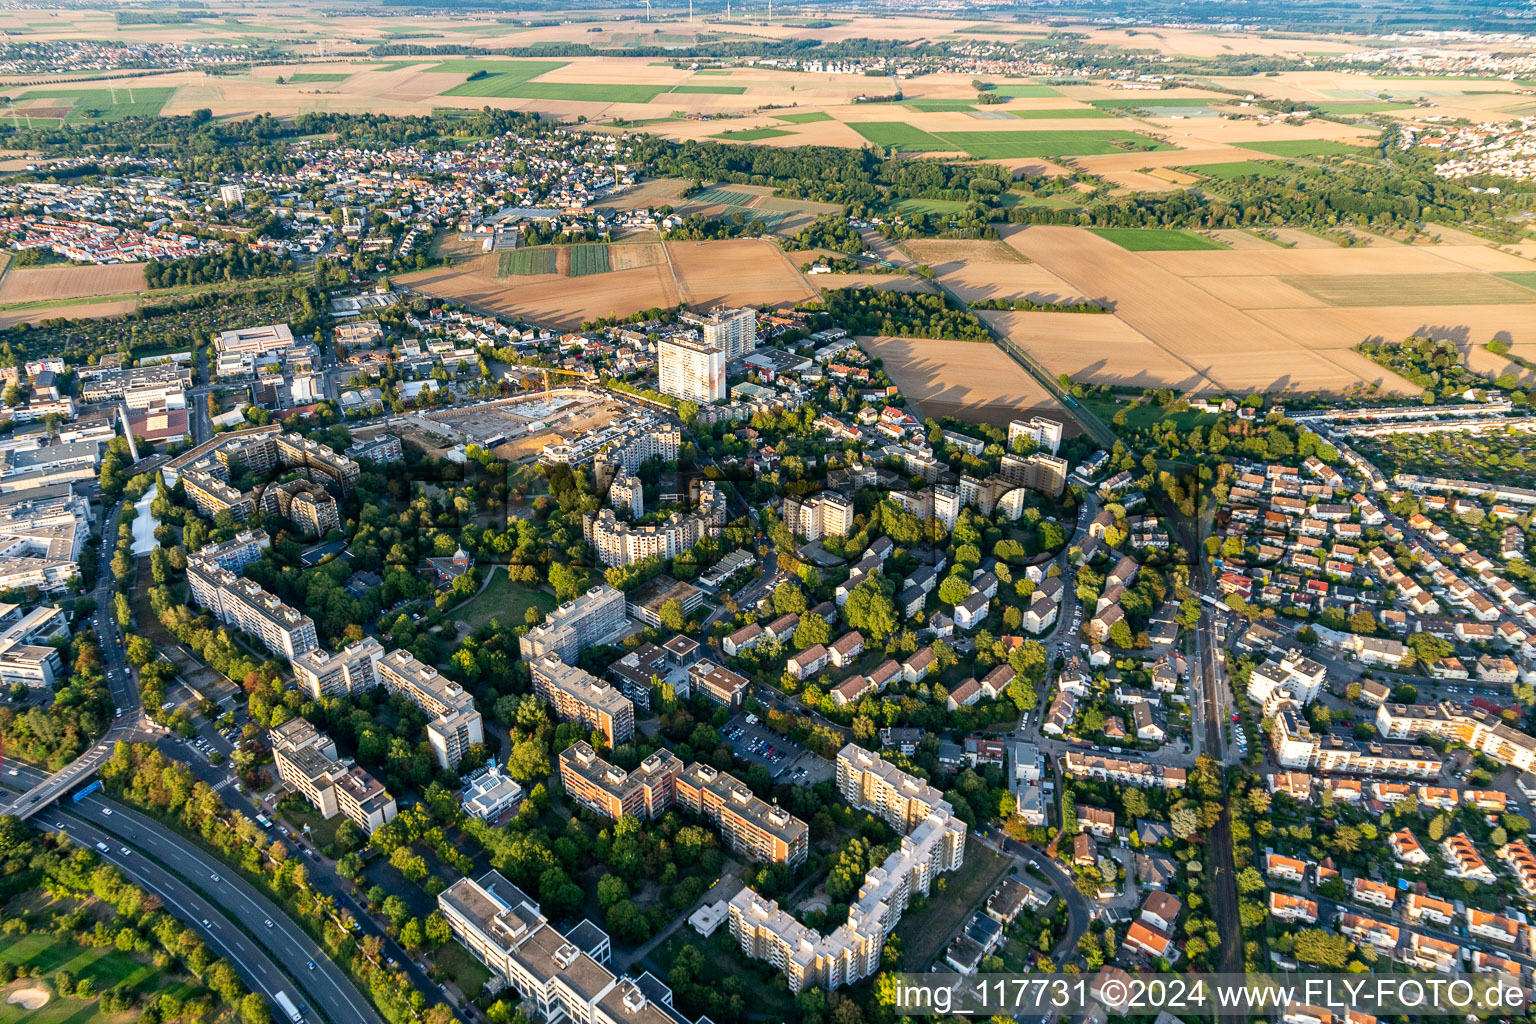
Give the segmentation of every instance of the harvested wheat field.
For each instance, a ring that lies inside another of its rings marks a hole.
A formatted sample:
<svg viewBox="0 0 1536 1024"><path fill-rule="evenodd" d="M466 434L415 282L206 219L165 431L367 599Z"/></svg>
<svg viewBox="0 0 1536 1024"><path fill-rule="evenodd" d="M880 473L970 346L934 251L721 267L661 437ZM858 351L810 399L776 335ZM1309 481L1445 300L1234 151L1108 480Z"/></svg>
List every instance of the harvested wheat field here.
<svg viewBox="0 0 1536 1024"><path fill-rule="evenodd" d="M1026 351L1054 376L1065 372L1076 380L1115 385L1144 387L1171 387L1188 391L1206 391L1217 387L1199 368L1180 359L1113 315L1031 312L977 311L977 315L1010 341Z"/></svg>
<svg viewBox="0 0 1536 1024"><path fill-rule="evenodd" d="M1208 231L1210 235L1233 249L1240 250L1258 249L1262 250L1275 247L1275 243L1238 229L1221 229Z"/></svg>
<svg viewBox="0 0 1536 1024"><path fill-rule="evenodd" d="M134 312L137 307L137 299L123 299L103 302L67 302L38 306L29 304L26 308L0 311L0 329L6 329L22 323L34 324L49 319L95 319L126 315Z"/></svg>
<svg viewBox="0 0 1536 1024"><path fill-rule="evenodd" d="M1069 304L1087 301L1100 301L1102 297L1087 296L1043 267L1031 264L976 263L972 264L945 264L935 269L941 282L964 302L1000 299L1028 299L1036 302Z"/></svg>
<svg viewBox="0 0 1536 1024"><path fill-rule="evenodd" d="M1028 262L1027 258L1016 250L998 241L987 240L951 239L936 238L932 239L910 239L900 242L899 247L919 263L925 263L937 269L946 264L1019 264Z"/></svg>
<svg viewBox="0 0 1536 1024"><path fill-rule="evenodd" d="M1065 421L1071 431L1073 421L1036 380L996 345L943 340L882 337L859 337L859 344L872 356L881 360L884 369L908 400L918 406L923 417L954 416L964 420L1004 426L1013 419L1038 413Z"/></svg>
<svg viewBox="0 0 1536 1024"><path fill-rule="evenodd" d="M643 309L675 306L680 301L670 272L664 262L641 268L570 277L550 273L500 278L497 273L500 254L490 254L453 267L432 269L396 277L397 283L420 292L464 303L476 310L565 329L578 326L582 322L614 314L624 315Z"/></svg>
<svg viewBox="0 0 1536 1024"><path fill-rule="evenodd" d="M145 290L144 269L142 264L116 264L95 266L63 266L10 269L0 286L0 304L55 300L59 301L105 295L125 295Z"/></svg>
<svg viewBox="0 0 1536 1024"><path fill-rule="evenodd" d="M1167 356L1138 364L1131 352L1111 359L1078 359L1090 380L1119 379L1118 366L1135 372L1144 364L1166 384L1203 377L1226 391L1248 388L1337 391L1362 381L1380 381L1387 390L1416 394L1418 389L1349 349L1363 337L1342 343L1336 334L1322 345L1283 316L1275 320L1259 318L1212 293L1212 288L1227 288L1226 298L1254 300L1258 294L1243 294L1241 285L1216 285L1189 279L1249 275L1290 276L1310 258L1326 263L1340 256L1366 256L1374 262L1418 253L1406 247L1380 251L1322 250L1302 253L1283 249L1132 252L1077 228L1031 227L1008 231L1005 240L1085 295L1107 299L1116 317ZM1045 344L1052 339L1014 337L1021 344ZM1083 320L1102 320L1106 317L1067 314ZM1103 330L1085 323L1079 330ZM1044 314L1015 314L1029 319ZM1290 312L1307 312L1292 305Z"/></svg>
<svg viewBox="0 0 1536 1024"><path fill-rule="evenodd" d="M759 238L706 242L672 241L664 242L682 301L692 307L709 308L717 305L738 306L750 305L781 307L815 298L816 294L799 271L773 243Z"/></svg>
<svg viewBox="0 0 1536 1024"><path fill-rule="evenodd" d="M851 287L869 287L887 291L933 293L938 289L930 282L920 276L895 274L824 274L820 275L806 275L812 289L835 289Z"/></svg>

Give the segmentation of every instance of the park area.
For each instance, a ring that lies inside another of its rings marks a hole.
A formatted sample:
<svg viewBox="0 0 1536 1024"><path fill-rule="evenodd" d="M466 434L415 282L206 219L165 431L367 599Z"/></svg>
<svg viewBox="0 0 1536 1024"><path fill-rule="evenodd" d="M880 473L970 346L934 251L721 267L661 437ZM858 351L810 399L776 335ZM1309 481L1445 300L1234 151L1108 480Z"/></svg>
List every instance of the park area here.
<svg viewBox="0 0 1536 1024"><path fill-rule="evenodd" d="M509 577L505 567L496 566L491 568L492 576L479 593L454 609L451 614L463 624L468 634L496 620L506 629L525 624L528 608L538 609L539 618L554 610L558 602L554 596L540 589L514 583Z"/></svg>

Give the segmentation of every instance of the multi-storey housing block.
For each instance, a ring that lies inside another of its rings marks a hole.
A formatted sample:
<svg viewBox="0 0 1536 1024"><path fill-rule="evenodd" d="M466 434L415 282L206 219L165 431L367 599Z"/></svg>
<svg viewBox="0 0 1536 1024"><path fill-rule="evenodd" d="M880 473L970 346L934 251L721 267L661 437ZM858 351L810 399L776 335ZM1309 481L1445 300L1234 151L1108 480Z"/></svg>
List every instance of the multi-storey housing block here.
<svg viewBox="0 0 1536 1024"><path fill-rule="evenodd" d="M327 820L340 812L370 835L396 815L396 802L383 786L366 771L338 759L334 742L303 718L293 718L271 730L268 735L278 773L282 780L311 803Z"/></svg>
<svg viewBox="0 0 1536 1024"><path fill-rule="evenodd" d="M673 807L676 780L683 770L682 762L668 749L657 750L646 758L634 772L628 772L599 757L588 742L579 741L558 755L561 781L568 794L586 807L613 820L630 815L643 821L653 819Z"/></svg>
<svg viewBox="0 0 1536 1024"><path fill-rule="evenodd" d="M610 747L614 747L631 739L634 731L633 703L616 688L581 669L568 665L550 654L529 663L534 692L552 706L558 716L569 721L576 721L603 733Z"/></svg>
<svg viewBox="0 0 1536 1024"><path fill-rule="evenodd" d="M567 663L574 663L582 650L607 638L626 625L624 593L606 585L599 585L550 612L541 624L530 629L519 641L522 659L532 662L550 654Z"/></svg>
<svg viewBox="0 0 1536 1024"><path fill-rule="evenodd" d="M730 775L702 763L693 763L675 779L677 805L704 817L719 828L732 851L749 858L793 867L803 863L808 854L808 829L805 823L777 805L770 805L754 795L750 789Z"/></svg>

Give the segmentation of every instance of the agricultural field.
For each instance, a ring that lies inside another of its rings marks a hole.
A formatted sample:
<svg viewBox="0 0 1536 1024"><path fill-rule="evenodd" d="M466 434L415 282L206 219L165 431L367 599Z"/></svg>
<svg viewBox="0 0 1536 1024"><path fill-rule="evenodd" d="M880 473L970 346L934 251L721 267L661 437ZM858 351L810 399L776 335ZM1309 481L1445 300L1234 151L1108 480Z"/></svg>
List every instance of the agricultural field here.
<svg viewBox="0 0 1536 1024"><path fill-rule="evenodd" d="M977 159L1011 159L1041 157L1090 155L1136 151L1151 152L1169 147L1146 136L1125 130L1063 130L927 131L902 122L849 122L848 126L874 144L904 152L963 152Z"/></svg>
<svg viewBox="0 0 1536 1024"><path fill-rule="evenodd" d="M542 247L519 249L502 254L500 261L499 274L505 276L549 275L556 273L557 257L556 250L552 247Z"/></svg>
<svg viewBox="0 0 1536 1024"><path fill-rule="evenodd" d="M776 245L760 238L706 242L670 241L664 243L671 269L675 274L682 301L695 308L710 308L716 305L737 306L747 305L784 306L814 298L816 294L799 271Z"/></svg>
<svg viewBox="0 0 1536 1024"><path fill-rule="evenodd" d="M296 73L286 78L287 84L312 84L342 82L351 77L349 73Z"/></svg>
<svg viewBox="0 0 1536 1024"><path fill-rule="evenodd" d="M777 113L772 116L779 120L795 124L815 123L833 120L831 115L823 111L806 111L795 113Z"/></svg>
<svg viewBox="0 0 1536 1024"><path fill-rule="evenodd" d="M583 322L614 314L624 315L641 309L676 306L680 299L671 274L664 263L578 279L558 273L516 277L516 287L508 287L508 279L499 275L499 254L490 254L463 263L398 276L401 284L423 292L462 303L471 308L508 317L527 319L565 329L577 328Z"/></svg>
<svg viewBox="0 0 1536 1024"><path fill-rule="evenodd" d="M128 87L48 89L33 89L21 94L16 105L7 113L13 121L51 121L67 123L119 121L129 117L152 116L160 113L175 91L170 87Z"/></svg>
<svg viewBox="0 0 1536 1024"><path fill-rule="evenodd" d="M102 296L129 296L145 290L144 268L140 264L118 264L97 266L59 266L9 269L0 280L0 307L9 307L15 304L57 302Z"/></svg>
<svg viewBox="0 0 1536 1024"><path fill-rule="evenodd" d="M954 416L972 421L1004 426L1012 419L1040 414L1070 421L1061 407L1030 374L996 345L943 340L884 337L859 338L860 346L873 357L881 359L885 370L910 403L917 404L923 417Z"/></svg>
<svg viewBox="0 0 1536 1024"><path fill-rule="evenodd" d="M1251 161L1239 161L1230 163L1217 164L1199 167L1197 172L1205 177L1223 180L1233 180L1245 177L1282 177L1291 172L1291 168L1282 163Z"/></svg>
<svg viewBox="0 0 1536 1024"><path fill-rule="evenodd" d="M1322 139L1298 140L1244 143L1245 148L1278 157L1308 157L1334 155L1358 154L1363 152L1361 147L1348 145L1340 142Z"/></svg>
<svg viewBox="0 0 1536 1024"><path fill-rule="evenodd" d="M1182 230L1098 228L1088 230L1093 234L1112 242L1124 249L1135 252L1150 251L1221 249L1221 244L1194 232Z"/></svg>
<svg viewBox="0 0 1536 1024"><path fill-rule="evenodd" d="M1408 274L1284 277L1282 281L1330 306L1359 307L1392 306L1440 306L1536 303L1536 292L1500 276L1489 274L1448 272L1441 274Z"/></svg>
<svg viewBox="0 0 1536 1024"><path fill-rule="evenodd" d="M569 251L569 277L582 277L597 274L607 273L610 269L608 245L602 244L572 246Z"/></svg>
<svg viewBox="0 0 1536 1024"><path fill-rule="evenodd" d="M752 142L793 135L793 132L769 128L759 128L723 132L709 137L726 141L737 142Z"/></svg>

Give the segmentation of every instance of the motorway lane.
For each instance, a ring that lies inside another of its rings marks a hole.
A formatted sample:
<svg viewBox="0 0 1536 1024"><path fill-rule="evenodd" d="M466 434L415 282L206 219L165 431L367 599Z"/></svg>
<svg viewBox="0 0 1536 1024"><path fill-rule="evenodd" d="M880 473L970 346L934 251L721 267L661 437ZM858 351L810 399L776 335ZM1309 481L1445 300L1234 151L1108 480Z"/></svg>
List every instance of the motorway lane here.
<svg viewBox="0 0 1536 1024"><path fill-rule="evenodd" d="M315 962L316 970L300 969L295 994L309 997L304 1001L319 1009L335 1024L380 1020L378 1016L342 971L288 915L223 863L151 819L95 793L70 806L70 814L85 815L93 828L112 837L109 846L127 845L152 857L157 864L185 880L254 929L270 920L274 925L261 940L287 964L298 966L302 962ZM36 770L16 766L24 783ZM53 808L40 814L42 821L62 812Z"/></svg>
<svg viewBox="0 0 1536 1024"><path fill-rule="evenodd" d="M38 825L59 826L77 843L93 850L104 860L116 865L137 885L160 898L168 911L201 935L212 951L229 962L248 988L264 996L277 1014L274 994L283 990L297 995L297 988L272 959L227 918L220 908L198 895L154 860L140 852L123 855L120 849L125 845L90 822L73 814L53 809L36 820ZM107 846L106 852L96 849L98 843Z"/></svg>

